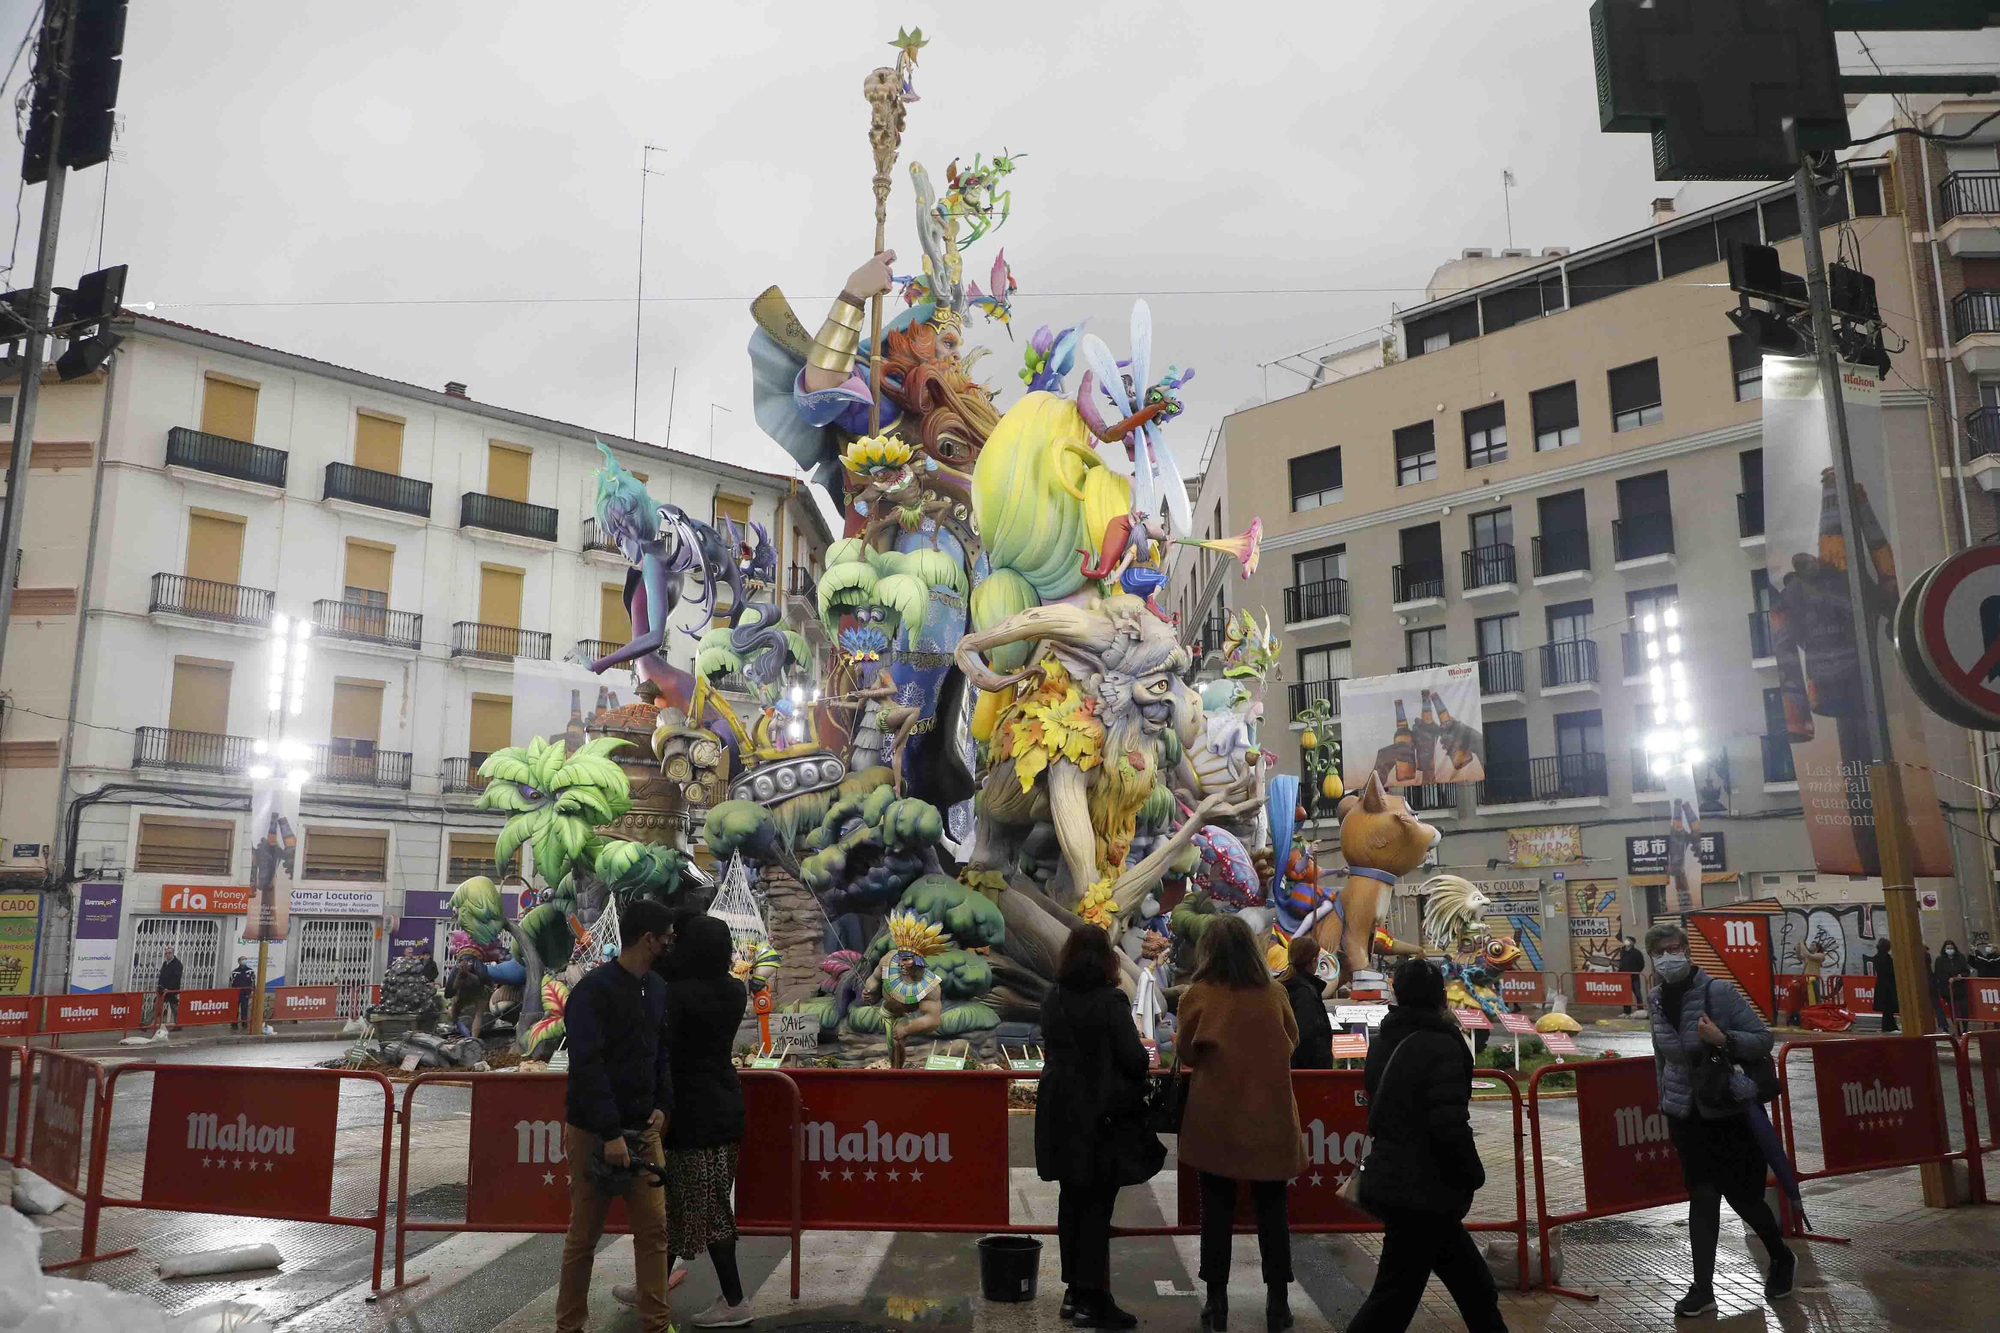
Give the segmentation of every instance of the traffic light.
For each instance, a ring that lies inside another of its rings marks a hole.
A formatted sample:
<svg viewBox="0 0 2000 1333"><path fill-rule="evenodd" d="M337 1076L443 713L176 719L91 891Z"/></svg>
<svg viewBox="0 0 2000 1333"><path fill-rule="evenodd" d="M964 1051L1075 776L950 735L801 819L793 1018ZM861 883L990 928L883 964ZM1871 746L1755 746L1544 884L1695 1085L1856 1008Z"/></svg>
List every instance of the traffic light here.
<svg viewBox="0 0 2000 1333"><path fill-rule="evenodd" d="M59 166L78 170L108 161L111 152L128 0L68 0L73 24L66 81L62 76L59 44L51 40L55 29L45 26L34 64L34 93L24 140L22 178L28 184L45 182L52 167L50 149L58 104L64 112Z"/></svg>

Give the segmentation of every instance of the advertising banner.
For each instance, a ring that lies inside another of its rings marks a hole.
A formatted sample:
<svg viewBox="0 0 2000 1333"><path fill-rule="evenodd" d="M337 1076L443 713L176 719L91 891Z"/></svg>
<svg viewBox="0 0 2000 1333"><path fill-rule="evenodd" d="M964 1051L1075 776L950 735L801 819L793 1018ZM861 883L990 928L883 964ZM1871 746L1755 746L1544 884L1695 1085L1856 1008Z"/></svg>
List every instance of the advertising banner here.
<svg viewBox="0 0 2000 1333"><path fill-rule="evenodd" d="M40 893L0 893L0 996L23 996L33 993L35 959L43 897Z"/></svg>
<svg viewBox="0 0 2000 1333"><path fill-rule="evenodd" d="M1687 921L1699 938L1707 942L1719 957L1727 977L1734 980L1767 1022L1773 1018L1773 965L1769 914L1701 911L1688 914Z"/></svg>
<svg viewBox="0 0 2000 1333"><path fill-rule="evenodd" d="M1499 973L1497 985L1499 997L1504 1003L1542 1005L1546 999L1546 975L1541 972L1510 972Z"/></svg>
<svg viewBox="0 0 2000 1333"><path fill-rule="evenodd" d="M481 1225L565 1225L569 1214L569 1179L565 1138L564 1084L560 1081L529 1080L518 1083L484 1080L474 1083L470 1112L471 1149L468 1180L467 1221ZM614 1202L607 1219L606 1232L622 1234L630 1231L623 1200ZM780 1125L775 1138L757 1141L783 1144L787 1131Z"/></svg>
<svg viewBox="0 0 2000 1333"><path fill-rule="evenodd" d="M2000 978L1968 977L1965 983L1965 997L1966 1013L1962 1016L1969 1021L1994 1023L2000 1021Z"/></svg>
<svg viewBox="0 0 2000 1333"><path fill-rule="evenodd" d="M1862 708L1863 651L1855 637L1828 426L1816 363L1809 359L1766 356L1763 360L1762 426L1768 574L1776 595L1770 617L1780 696L1815 865L1822 874L1881 875L1867 768L1877 759ZM1895 553L1896 517L1890 501L1877 381L1873 372L1843 365L1841 378L1856 473L1852 481L1866 624L1879 660L1888 726L1901 764L1916 876L1949 876L1953 866L1916 701L1895 663L1894 618L1900 587Z"/></svg>
<svg viewBox="0 0 2000 1333"><path fill-rule="evenodd" d="M1825 1168L1829 1172L1861 1171L1943 1154L1948 1148L1938 1080L1937 1046L1930 1039L1889 1037L1817 1044L1811 1048Z"/></svg>
<svg viewBox="0 0 2000 1333"><path fill-rule="evenodd" d="M404 895L402 910L404 919L422 918L449 919L452 915L449 905L454 890L407 890ZM503 905L509 920L518 920L521 913L520 894L518 888L501 887Z"/></svg>
<svg viewBox="0 0 2000 1333"><path fill-rule="evenodd" d="M1340 1186L1365 1158L1372 1140L1366 1132L1368 1110L1362 1070L1293 1072L1292 1081L1307 1164L1301 1174L1290 1182L1287 1217L1295 1224L1322 1226L1347 1224L1372 1226L1373 1218L1344 1204L1336 1196ZM1177 1225L1199 1225L1201 1191L1197 1173L1183 1164L1178 1169ZM1248 1189L1238 1189L1236 1226L1243 1229L1254 1225Z"/></svg>
<svg viewBox="0 0 2000 1333"><path fill-rule="evenodd" d="M1570 964L1572 972L1609 971L1616 967L1620 914L1618 881L1612 880L1570 880L1566 895L1569 917Z"/></svg>
<svg viewBox="0 0 2000 1333"><path fill-rule="evenodd" d="M253 1211L257 1200L282 1199L288 1211L325 1213L330 1210L340 1080L314 1071L233 1067L227 1070L189 1066L161 1068L154 1073L142 1201L163 1206L215 1212Z"/></svg>
<svg viewBox="0 0 2000 1333"><path fill-rule="evenodd" d="M1508 859L1513 866L1526 868L1573 863L1582 859L1581 834L1579 825L1564 825L1511 828L1507 830Z"/></svg>
<svg viewBox="0 0 2000 1333"><path fill-rule="evenodd" d="M14 1041L38 1031L42 997L17 996L13 997L0 997L0 1041Z"/></svg>
<svg viewBox="0 0 2000 1333"><path fill-rule="evenodd" d="M86 1128L86 1102L93 1066L84 1060L45 1053L36 1060L38 1084L33 1091L33 1114L29 1150L29 1166L36 1174L72 1193L78 1189Z"/></svg>
<svg viewBox="0 0 2000 1333"><path fill-rule="evenodd" d="M1627 873L1636 875L1669 873L1669 850L1674 846L1666 834L1643 834L1626 837ZM1692 847L1701 871L1705 873L1726 870L1725 833L1711 833L1698 833L1693 839ZM1688 909L1672 908L1677 911Z"/></svg>
<svg viewBox="0 0 2000 1333"><path fill-rule="evenodd" d="M807 1102L801 1203L806 1225L864 1229L887 1225L914 1226L948 1220L974 1226L1004 1226L1010 1214L1006 1155L991 1150L995 1135L1005 1132L1007 1081L999 1078L937 1078L921 1071L877 1072L789 1070ZM755 1224L789 1225L789 1171L783 1153L744 1153L739 1170L737 1204L739 1221ZM775 1081L754 1079L744 1085L749 1126L746 1142L784 1143L787 1133L789 1098Z"/></svg>
<svg viewBox="0 0 2000 1333"><path fill-rule="evenodd" d="M243 937L248 940L282 941L288 938L292 880L297 872L297 827L299 820L300 791L280 776L253 782L251 802L251 888L255 907L246 904Z"/></svg>
<svg viewBox="0 0 2000 1333"><path fill-rule="evenodd" d="M1350 679L1340 686L1343 780L1349 790L1359 790L1373 771L1390 789L1428 784L1477 782L1485 779L1480 692L1477 663L1459 663L1384 676Z"/></svg>
<svg viewBox="0 0 2000 1333"><path fill-rule="evenodd" d="M337 1016L337 987L328 985L280 987L270 989L270 1018L272 1022L334 1020Z"/></svg>
<svg viewBox="0 0 2000 1333"><path fill-rule="evenodd" d="M1576 1112L1580 1130L1586 1206L1592 1210L1631 1210L1676 1202L1686 1197L1680 1162L1670 1141L1666 1119L1659 1108L1654 1060L1643 1058L1589 1063L1576 1067Z"/></svg>
<svg viewBox="0 0 2000 1333"><path fill-rule="evenodd" d="M403 956L407 949L418 956L433 949L438 920L430 917L406 917L389 934L388 958L392 961Z"/></svg>
<svg viewBox="0 0 2000 1333"><path fill-rule="evenodd" d="M107 992L84 995L51 996L45 998L42 1031L52 1034L135 1029L141 1024L144 995L132 992Z"/></svg>
<svg viewBox="0 0 2000 1333"><path fill-rule="evenodd" d="M94 882L81 885L79 890L69 986L70 993L104 993L113 989L122 911L123 884Z"/></svg>
<svg viewBox="0 0 2000 1333"><path fill-rule="evenodd" d="M236 1022L238 1017L239 999L238 992L232 988L181 990L178 1022L182 1026L210 1025Z"/></svg>
<svg viewBox="0 0 2000 1333"><path fill-rule="evenodd" d="M1575 1002L1579 1004L1617 1006L1635 1006L1640 1002L1635 992L1635 974L1616 972L1583 972L1575 975Z"/></svg>
<svg viewBox="0 0 2000 1333"><path fill-rule="evenodd" d="M252 891L248 886L226 886L166 884L161 887L161 912L175 915L206 914L241 915L249 911Z"/></svg>
<svg viewBox="0 0 2000 1333"><path fill-rule="evenodd" d="M295 915L329 915L382 916L386 910L387 888L308 887L292 887L289 894L289 911Z"/></svg>

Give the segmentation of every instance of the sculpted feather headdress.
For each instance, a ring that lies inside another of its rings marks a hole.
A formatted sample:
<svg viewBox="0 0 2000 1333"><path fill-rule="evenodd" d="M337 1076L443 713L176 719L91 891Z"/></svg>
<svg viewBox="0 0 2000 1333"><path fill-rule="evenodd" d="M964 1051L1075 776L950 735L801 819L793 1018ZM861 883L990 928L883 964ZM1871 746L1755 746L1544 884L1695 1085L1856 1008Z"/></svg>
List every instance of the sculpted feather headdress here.
<svg viewBox="0 0 2000 1333"><path fill-rule="evenodd" d="M912 912L899 910L891 913L888 922L890 940L897 951L913 953L925 959L947 951L951 946L940 926L924 920Z"/></svg>
<svg viewBox="0 0 2000 1333"><path fill-rule="evenodd" d="M1419 895L1428 895L1424 919L1424 932L1427 946L1444 952L1455 946L1461 931L1468 921L1481 917L1491 900L1474 884L1459 876L1442 873L1425 881L1417 890Z"/></svg>

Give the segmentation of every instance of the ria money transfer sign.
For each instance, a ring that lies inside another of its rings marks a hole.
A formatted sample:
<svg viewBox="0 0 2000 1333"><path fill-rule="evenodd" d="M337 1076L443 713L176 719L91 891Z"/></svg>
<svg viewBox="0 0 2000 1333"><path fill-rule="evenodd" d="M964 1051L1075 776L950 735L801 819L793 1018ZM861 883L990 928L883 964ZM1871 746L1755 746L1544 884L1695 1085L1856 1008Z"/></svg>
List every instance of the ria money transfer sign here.
<svg viewBox="0 0 2000 1333"><path fill-rule="evenodd" d="M1485 777L1480 688L1477 663L1460 663L1385 676L1351 679L1340 686L1340 713L1343 741L1343 781L1350 792L1364 785L1371 771L1380 774L1385 785L1393 789L1429 784L1479 782Z"/></svg>

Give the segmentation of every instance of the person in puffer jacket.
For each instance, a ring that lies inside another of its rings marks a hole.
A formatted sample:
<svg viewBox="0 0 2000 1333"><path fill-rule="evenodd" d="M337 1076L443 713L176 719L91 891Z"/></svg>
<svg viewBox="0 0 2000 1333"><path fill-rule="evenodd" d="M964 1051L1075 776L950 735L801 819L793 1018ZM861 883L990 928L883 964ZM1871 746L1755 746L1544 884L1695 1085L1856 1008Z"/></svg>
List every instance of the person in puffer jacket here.
<svg viewBox="0 0 2000 1333"><path fill-rule="evenodd" d="M1675 1307L1676 1317L1691 1317L1716 1309L1712 1285L1723 1198L1762 1242L1771 1261L1765 1286L1766 1299L1774 1302L1791 1296L1796 1264L1764 1195L1767 1164L1747 1118L1748 1100L1728 1110L1697 1105L1692 1073L1706 1046L1723 1047L1736 1063L1769 1056L1774 1042L1768 1028L1735 985L1710 977L1689 960L1687 933L1676 923L1659 923L1648 930L1644 944L1658 983L1649 994L1648 1011L1652 1030L1660 1103L1689 1196L1689 1231L1693 1260L1693 1285ZM1738 1071L1734 1083L1747 1097L1755 1096L1747 1076Z"/></svg>

